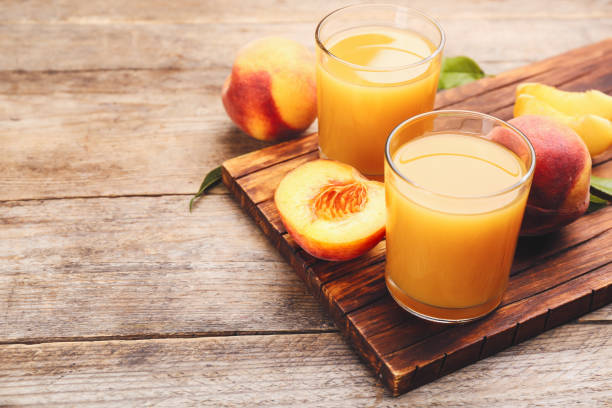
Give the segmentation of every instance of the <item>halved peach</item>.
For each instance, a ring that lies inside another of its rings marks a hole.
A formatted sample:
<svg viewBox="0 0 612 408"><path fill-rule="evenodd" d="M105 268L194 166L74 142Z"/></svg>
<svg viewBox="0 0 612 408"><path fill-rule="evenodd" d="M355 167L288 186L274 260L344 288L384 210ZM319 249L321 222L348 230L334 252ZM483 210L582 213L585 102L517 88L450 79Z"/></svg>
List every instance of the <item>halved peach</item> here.
<svg viewBox="0 0 612 408"><path fill-rule="evenodd" d="M334 161L321 159L306 163L288 173L281 181L275 193L275 203L287 231L304 250L317 258L334 261L348 260L359 256L371 249L384 237L386 217L384 185L380 182L368 180L355 169L349 165Z"/></svg>

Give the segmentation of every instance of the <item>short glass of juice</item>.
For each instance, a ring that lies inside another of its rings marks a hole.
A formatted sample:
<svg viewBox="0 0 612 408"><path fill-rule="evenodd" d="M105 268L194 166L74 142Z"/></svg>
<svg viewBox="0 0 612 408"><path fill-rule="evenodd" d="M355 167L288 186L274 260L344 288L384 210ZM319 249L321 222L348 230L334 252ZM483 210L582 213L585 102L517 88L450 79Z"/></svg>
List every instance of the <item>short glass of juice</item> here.
<svg viewBox="0 0 612 408"><path fill-rule="evenodd" d="M465 111L434 111L415 116L401 123L391 133L385 146L385 180L387 215L385 280L390 293L397 303L409 312L428 320L445 323L463 323L482 317L495 309L500 303L507 284L535 166L535 152L528 139L517 129L505 122L485 114Z"/></svg>
<svg viewBox="0 0 612 408"><path fill-rule="evenodd" d="M400 6L379 4L362 4L341 8L324 17L317 26L315 37L317 45L317 89L319 148L321 157L337 160L354 166L364 175L381 179L384 169L384 147L388 134L404 119L433 109L445 39L444 31L435 20L416 10Z"/></svg>

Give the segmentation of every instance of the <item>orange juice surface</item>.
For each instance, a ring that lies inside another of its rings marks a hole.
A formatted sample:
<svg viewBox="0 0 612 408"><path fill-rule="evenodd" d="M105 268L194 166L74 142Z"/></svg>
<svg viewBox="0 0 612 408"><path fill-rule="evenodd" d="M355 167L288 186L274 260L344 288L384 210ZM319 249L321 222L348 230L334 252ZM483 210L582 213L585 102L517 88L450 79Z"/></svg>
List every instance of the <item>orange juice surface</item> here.
<svg viewBox="0 0 612 408"><path fill-rule="evenodd" d="M529 188L513 188L526 173L525 165L514 153L502 146L483 138L461 134L437 133L416 138L399 147L392 157L395 167L410 183L405 182L387 168L386 180L387 220L387 253L386 276L388 289L397 301L418 314L444 319L469 319L494 309L499 304L507 283Z"/></svg>
<svg viewBox="0 0 612 408"><path fill-rule="evenodd" d="M367 175L382 175L384 166L384 146L386 139L395 126L411 116L431 110L433 106L440 67L440 56L424 63L418 63L431 55L435 49L434 45L423 37L410 31L386 27L360 27L337 33L326 42L325 46L337 59L326 55L320 49L317 66L317 75L319 143L322 154L326 157L348 163Z"/></svg>

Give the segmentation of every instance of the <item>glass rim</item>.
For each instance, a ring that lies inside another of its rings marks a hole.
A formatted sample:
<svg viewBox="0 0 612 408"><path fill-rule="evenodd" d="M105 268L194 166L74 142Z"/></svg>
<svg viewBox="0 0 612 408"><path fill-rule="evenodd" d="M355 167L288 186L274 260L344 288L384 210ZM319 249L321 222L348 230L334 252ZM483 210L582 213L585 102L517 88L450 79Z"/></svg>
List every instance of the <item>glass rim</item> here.
<svg viewBox="0 0 612 408"><path fill-rule="evenodd" d="M391 132L387 139L385 146L385 160L396 175L400 177L403 181L416 188L427 193L446 198L457 200L466 200L490 198L502 195L522 187L532 176L534 172L536 163L536 155L533 146L525 134L517 128L505 121L490 115L478 112L465 110L435 110L416 115L406 120L396 126ZM530 154L531 163L525 174L515 183L508 187L494 193L476 196L459 196L435 192L420 185L412 181L399 170L391 158L390 147L391 141L396 134L405 126L424 117L432 116L434 115L468 117L482 119L488 119L505 127L519 135L526 143Z"/></svg>
<svg viewBox="0 0 612 408"><path fill-rule="evenodd" d="M315 30L315 40L318 47L329 56L338 61L352 68L360 70L375 72L383 72L400 70L417 67L429 62L438 56L443 50L446 40L446 34L437 20L423 12L415 8L386 3L365 3L361 4L354 4L345 6L332 11L323 17L319 22ZM416 62L410 64L386 67L372 67L351 63L333 54L323 43L320 39L320 32L324 23L337 14L348 9L366 8L367 7L387 7L412 13L417 15L430 23L437 29L440 36L440 40L435 50L427 57Z"/></svg>

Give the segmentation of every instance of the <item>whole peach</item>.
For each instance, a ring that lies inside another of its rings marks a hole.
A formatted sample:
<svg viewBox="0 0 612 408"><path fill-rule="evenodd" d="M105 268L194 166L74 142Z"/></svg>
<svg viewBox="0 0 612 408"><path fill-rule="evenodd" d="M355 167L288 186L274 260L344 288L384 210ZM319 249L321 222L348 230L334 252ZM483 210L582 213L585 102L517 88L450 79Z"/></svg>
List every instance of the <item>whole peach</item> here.
<svg viewBox="0 0 612 408"><path fill-rule="evenodd" d="M300 132L310 126L316 116L315 56L304 46L292 40L279 37L267 37L248 43L238 52L231 73L224 83L222 91L222 100L226 111L230 117L242 130L256 139L265 140L281 139Z"/></svg>
<svg viewBox="0 0 612 408"><path fill-rule="evenodd" d="M584 214L588 207L590 195L589 191L591 168L591 158L585 143L572 129L550 118L534 115L525 115L513 119L508 122L523 132L533 145L536 155L536 167L521 229L521 235L540 235L556 230L572 222Z"/></svg>

